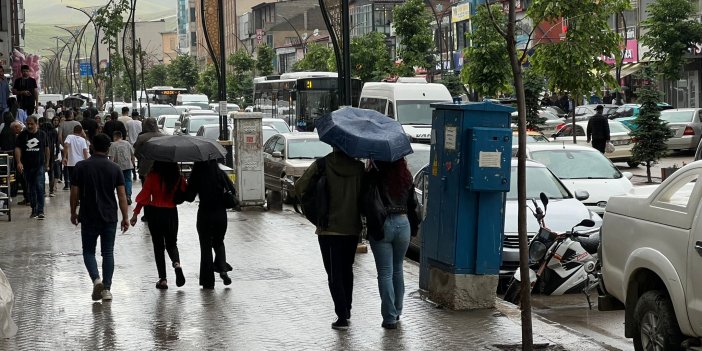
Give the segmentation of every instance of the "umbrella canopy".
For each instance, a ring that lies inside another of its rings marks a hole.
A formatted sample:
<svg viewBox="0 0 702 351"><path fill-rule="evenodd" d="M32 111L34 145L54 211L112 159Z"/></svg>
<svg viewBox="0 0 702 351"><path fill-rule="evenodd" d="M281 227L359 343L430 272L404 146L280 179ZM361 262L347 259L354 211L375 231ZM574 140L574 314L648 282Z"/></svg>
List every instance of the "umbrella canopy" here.
<svg viewBox="0 0 702 351"><path fill-rule="evenodd" d="M172 136L153 137L146 142L139 155L146 159L168 162L193 162L210 160L224 158L226 154L226 150L215 140L195 136L183 135L176 135Z"/></svg>
<svg viewBox="0 0 702 351"><path fill-rule="evenodd" d="M343 151L351 157L393 162L413 152L409 140L400 123L374 110L361 109L350 107L345 107L320 118L316 122L316 128L321 140Z"/></svg>

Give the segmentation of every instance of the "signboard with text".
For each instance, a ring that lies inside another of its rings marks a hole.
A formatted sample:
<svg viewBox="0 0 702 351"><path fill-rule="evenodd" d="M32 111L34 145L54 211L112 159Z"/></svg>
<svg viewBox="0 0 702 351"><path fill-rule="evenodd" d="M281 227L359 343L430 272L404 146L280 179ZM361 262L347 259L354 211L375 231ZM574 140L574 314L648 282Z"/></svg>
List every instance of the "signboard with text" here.
<svg viewBox="0 0 702 351"><path fill-rule="evenodd" d="M452 9L451 22L455 23L464 21L470 19L471 16L470 11L470 2L462 3L453 6Z"/></svg>
<svg viewBox="0 0 702 351"><path fill-rule="evenodd" d="M623 63L634 63L639 61L638 42L637 40L626 40L626 47L622 51L623 59ZM615 64L615 57L609 57L601 56L601 59L608 64Z"/></svg>

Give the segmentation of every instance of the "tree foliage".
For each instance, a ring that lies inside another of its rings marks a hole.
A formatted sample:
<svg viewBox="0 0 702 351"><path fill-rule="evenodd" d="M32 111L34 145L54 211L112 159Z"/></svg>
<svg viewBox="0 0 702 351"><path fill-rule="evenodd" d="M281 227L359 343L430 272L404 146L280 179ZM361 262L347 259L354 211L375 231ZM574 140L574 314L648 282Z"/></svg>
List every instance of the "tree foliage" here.
<svg viewBox="0 0 702 351"><path fill-rule="evenodd" d="M246 49L242 48L233 53L229 57L226 62L233 67L233 73L236 75L240 75L246 72L250 72L254 69L256 65L256 61Z"/></svg>
<svg viewBox="0 0 702 351"><path fill-rule="evenodd" d="M473 33L467 34L466 38L472 41L473 45L468 47L464 51L464 65L461 71L461 79L481 96L488 97L495 97L499 92L507 90L511 84L511 71L507 49L507 43L494 26L486 4L478 7L477 13L473 18L475 25ZM492 14L499 27L504 29L507 20L500 5L492 5Z"/></svg>
<svg viewBox="0 0 702 351"><path fill-rule="evenodd" d="M428 69L432 67L434 59L431 54L434 44L432 34L431 17L423 0L408 0L403 4L395 7L393 13L395 33L400 39L400 47L397 55L403 60L398 69L398 74L404 76L414 76L414 67L422 67Z"/></svg>
<svg viewBox="0 0 702 351"><path fill-rule="evenodd" d="M228 57L228 62L233 68L233 72L227 76L227 84L228 100L236 103L243 108L251 104L253 96L253 71L257 64L256 60L252 57L250 53L244 49L240 49ZM272 59L271 59L270 67L272 71Z"/></svg>
<svg viewBox="0 0 702 351"><path fill-rule="evenodd" d="M643 56L653 59L659 72L671 80L676 80L680 78L683 65L687 61L685 57L691 48L702 41L702 24L693 18L695 11L692 3L688 0L657 0L650 4L647 11L650 16L642 24L648 30L641 38L642 43L649 47L650 51Z"/></svg>
<svg viewBox="0 0 702 351"><path fill-rule="evenodd" d="M188 55L179 55L167 66L167 80L168 84L177 87L185 88L189 91L193 91L193 88L197 85L199 77L197 64L194 58Z"/></svg>
<svg viewBox="0 0 702 351"><path fill-rule="evenodd" d="M442 75L440 83L446 86L452 96L459 96L467 93L467 92L463 84L459 75L447 72Z"/></svg>
<svg viewBox="0 0 702 351"><path fill-rule="evenodd" d="M541 125L545 122L546 118L540 116L539 112L540 110L539 101L540 95L543 91L545 87L545 80L543 76L531 69L525 69L523 72L523 81L525 94L526 112L526 121L527 129L539 131Z"/></svg>
<svg viewBox="0 0 702 351"><path fill-rule="evenodd" d="M573 97L583 96L591 91L599 90L605 82L612 86L618 85L609 73L610 68L600 57L600 55L621 57L620 47L621 37L610 28L608 23L610 16L629 8L630 0L593 0L571 1L547 0L534 2L528 10L528 15L534 23L547 22L556 23L565 17L567 21L567 29L564 40L537 46L534 54L530 60L534 69L548 78L550 90L569 91Z"/></svg>
<svg viewBox="0 0 702 351"><path fill-rule="evenodd" d="M164 64L155 64L150 67L144 71L144 75L145 85L149 87L166 85L168 66Z"/></svg>
<svg viewBox="0 0 702 351"><path fill-rule="evenodd" d="M359 77L363 82L374 81L379 81L389 76L393 68L388 47L385 41L385 35L378 32L372 32L362 36L351 39L351 63L353 75Z"/></svg>
<svg viewBox="0 0 702 351"><path fill-rule="evenodd" d="M272 74L274 70L273 61L275 57L275 53L274 49L265 44L261 44L257 49L256 69L259 75L263 76L267 76Z"/></svg>
<svg viewBox="0 0 702 351"><path fill-rule="evenodd" d="M293 64L293 71L324 71L322 72L333 71L335 68L335 64L333 63L335 59L333 49L323 44L312 43L308 45L307 44L305 56L300 60Z"/></svg>
<svg viewBox="0 0 702 351"><path fill-rule="evenodd" d="M203 94L207 95L210 101L216 101L219 99L218 95L219 89L218 78L216 70L214 64L208 64L205 69L205 70L200 73L198 82L196 86L197 92Z"/></svg>
<svg viewBox="0 0 702 351"><path fill-rule="evenodd" d="M641 75L645 85L637 90L638 101L641 105L639 115L637 118L637 128L631 132L631 136L638 140L632 149L632 161L644 163L647 169L648 182L652 183L650 167L667 153L666 142L673 134L666 122L660 119L660 110L657 105L661 100L661 94L656 88L654 70L650 67L643 67Z"/></svg>

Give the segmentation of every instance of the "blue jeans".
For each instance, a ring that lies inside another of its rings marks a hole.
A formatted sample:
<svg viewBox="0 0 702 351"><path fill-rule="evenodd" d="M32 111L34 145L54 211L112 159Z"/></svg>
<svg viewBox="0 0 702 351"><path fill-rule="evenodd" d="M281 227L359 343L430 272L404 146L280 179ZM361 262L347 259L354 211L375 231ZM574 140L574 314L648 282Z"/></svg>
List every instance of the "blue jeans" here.
<svg viewBox="0 0 702 351"><path fill-rule="evenodd" d="M24 170L24 175L27 185L28 198L30 202L33 213L37 214L44 213L45 179L45 175L44 166L30 169L26 168Z"/></svg>
<svg viewBox="0 0 702 351"><path fill-rule="evenodd" d="M384 224L384 238L379 241L369 238L374 257L378 274L378 283L381 300L381 313L383 317L383 322L387 324L395 324L403 309L403 300L405 291L403 273L403 267L404 257L410 244L410 225L407 216L403 214L391 214L387 218Z"/></svg>
<svg viewBox="0 0 702 351"><path fill-rule="evenodd" d="M132 190L132 173L133 169L127 169L129 170L124 170L122 171L125 182L125 190L127 199L131 200Z"/></svg>
<svg viewBox="0 0 702 351"><path fill-rule="evenodd" d="M105 222L96 222L94 223L81 223L81 230L82 244L84 263L92 281L101 277L100 276L95 256L98 237L100 237L101 254L103 258L102 262L103 284L105 289L110 289L114 270L114 246L117 226L117 222L103 223Z"/></svg>

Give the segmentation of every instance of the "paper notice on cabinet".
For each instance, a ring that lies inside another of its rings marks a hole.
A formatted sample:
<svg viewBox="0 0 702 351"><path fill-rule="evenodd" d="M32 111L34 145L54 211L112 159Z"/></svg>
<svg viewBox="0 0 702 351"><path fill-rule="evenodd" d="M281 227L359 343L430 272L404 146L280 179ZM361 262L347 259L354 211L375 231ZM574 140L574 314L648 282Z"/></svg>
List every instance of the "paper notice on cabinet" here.
<svg viewBox="0 0 702 351"><path fill-rule="evenodd" d="M445 132L445 143L444 148L447 150L455 150L456 148L457 127L446 127Z"/></svg>
<svg viewBox="0 0 702 351"><path fill-rule="evenodd" d="M484 168L501 168L501 152L490 152L480 151L479 154L479 167Z"/></svg>

